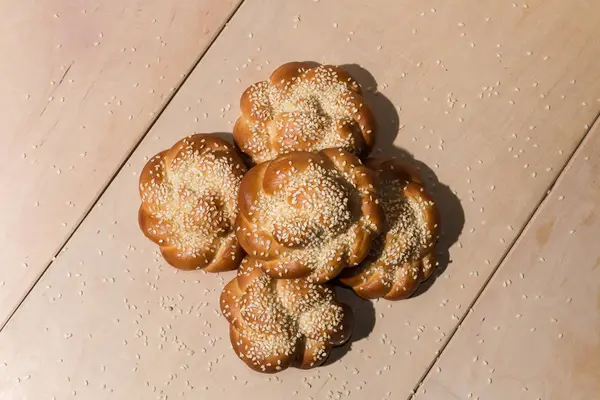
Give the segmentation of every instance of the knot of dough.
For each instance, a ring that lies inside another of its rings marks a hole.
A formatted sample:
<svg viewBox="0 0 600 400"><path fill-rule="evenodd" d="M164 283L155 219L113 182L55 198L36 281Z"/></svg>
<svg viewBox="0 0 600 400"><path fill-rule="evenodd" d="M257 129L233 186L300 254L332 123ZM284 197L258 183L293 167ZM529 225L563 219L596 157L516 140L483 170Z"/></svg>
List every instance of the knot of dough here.
<svg viewBox="0 0 600 400"><path fill-rule="evenodd" d="M240 186L238 226L237 233L240 243L248 254L263 261L262 266L265 272L276 278L304 278L317 283L323 283L335 277L343 268L358 264L367 254L373 238L380 232L383 222L383 215L379 203L379 196L373 172L363 166L357 157L340 149L327 149L318 153L294 152L254 167L246 174Z"/></svg>
<svg viewBox="0 0 600 400"><path fill-rule="evenodd" d="M183 139L170 148L158 154L148 161L141 174L139 187L142 203L139 212L139 223L145 235L160 246L161 251L166 261L178 268L185 269L204 268L208 271L220 271L234 269L241 261L243 252L235 236L234 227L237 211L237 195L242 177L246 171L246 167L233 147L223 140L209 134L196 134Z"/></svg>
<svg viewBox="0 0 600 400"><path fill-rule="evenodd" d="M242 114L234 128L234 139L244 153L248 154L254 163L259 163L276 158L278 155L300 150L314 152L328 148L338 147L359 155L365 155L373 147L375 132L375 121L369 108L364 102L359 86L351 76L336 66L296 62L283 65L273 72L268 80L254 84L243 93L240 104Z"/></svg>
<svg viewBox="0 0 600 400"><path fill-rule="evenodd" d="M359 267L344 271L340 280L351 288L363 298L385 298L389 300L397 300L406 298L413 294L421 282L429 278L435 265L434 248L438 238L438 214L434 203L425 191L422 182L417 173L407 166L396 161L369 160L365 163L377 173L380 184L382 205L386 219L386 223L382 235L375 239L369 254Z"/></svg>
<svg viewBox="0 0 600 400"><path fill-rule="evenodd" d="M331 287L323 285L316 285L303 280L275 280L261 271L260 261L246 257L242 263L237 277L227 284L221 296L221 310L230 323L230 333L232 345L237 355L251 368L263 372L275 372L291 366L302 368L310 368L322 364L328 356L332 347L344 343L350 336L352 329L352 313L350 308L337 302L335 293Z"/></svg>

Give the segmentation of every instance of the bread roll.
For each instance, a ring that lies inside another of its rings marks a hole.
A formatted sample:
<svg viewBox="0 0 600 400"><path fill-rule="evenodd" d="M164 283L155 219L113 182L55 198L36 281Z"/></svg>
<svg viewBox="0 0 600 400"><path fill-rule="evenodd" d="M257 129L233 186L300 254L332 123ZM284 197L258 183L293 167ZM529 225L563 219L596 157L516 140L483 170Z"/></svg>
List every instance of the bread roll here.
<svg viewBox="0 0 600 400"><path fill-rule="evenodd" d="M167 262L177 268L188 270L201 268L213 272L235 269L241 261L244 254L235 235L234 225L238 212L237 196L242 177L247 169L236 150L228 142L209 134L195 134L181 140L170 148L151 158L142 171L139 184L139 190L142 201L139 211L139 224L144 234L151 240L160 246L161 253Z"/></svg>
<svg viewBox="0 0 600 400"><path fill-rule="evenodd" d="M350 75L336 66L302 62L291 62L281 66L273 72L268 80L259 82L251 86L243 93L240 104L241 114L234 128L234 136L237 146L256 164L274 159L279 155L295 151L304 151L315 152L328 148L339 147L363 157L370 151L374 143L376 125L371 111L365 103L360 87Z"/></svg>
<svg viewBox="0 0 600 400"><path fill-rule="evenodd" d="M333 346L341 345L350 338L353 326L353 313L347 305L338 303L333 289L326 285L316 285L303 280L274 279L261 270L260 261L246 257L238 271L238 276L228 283L221 295L220 303L222 312L230 323L230 338L234 351L248 366L256 371L270 373L280 371L289 367L308 368L319 366L327 359Z"/></svg>
<svg viewBox="0 0 600 400"><path fill-rule="evenodd" d="M438 236L438 214L435 205L426 192L418 174L411 168L394 160L372 160L366 160L365 164L376 172L380 184L382 205L386 220L383 234L374 240L373 246L366 259L356 268L345 270L340 277L341 282L349 286L361 297L370 299L382 297L389 300L397 300L407 298L413 294L421 282L429 278L436 263L434 249Z"/></svg>
<svg viewBox="0 0 600 400"><path fill-rule="evenodd" d="M298 152L290 153L252 168L244 177L240 186L239 201L240 211L237 222L237 235L240 243L249 255L263 261L262 266L265 272L276 278L303 278L315 283L323 283L337 276L343 268L356 265L367 255L373 238L380 233L383 223L383 215L379 202L378 190L373 172L366 168L357 157L340 149L327 149L318 153Z"/></svg>

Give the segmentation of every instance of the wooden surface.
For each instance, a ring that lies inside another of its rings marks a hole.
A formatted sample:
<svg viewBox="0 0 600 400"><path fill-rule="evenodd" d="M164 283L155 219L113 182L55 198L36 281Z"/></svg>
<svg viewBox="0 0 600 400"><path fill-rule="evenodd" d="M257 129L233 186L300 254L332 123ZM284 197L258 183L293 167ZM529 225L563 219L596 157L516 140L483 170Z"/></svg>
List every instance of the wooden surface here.
<svg viewBox="0 0 600 400"><path fill-rule="evenodd" d="M600 124L596 125L548 197L544 202L478 300L474 308L426 379L415 400L459 399L507 399L582 400L597 399L600 392L600 248L597 244L600 233Z"/></svg>
<svg viewBox="0 0 600 400"><path fill-rule="evenodd" d="M0 151L0 187L4 188L0 201L0 241L4 245L0 251L0 328L57 252L169 98L239 2L234 0L194 0L190 1L152 0L141 2L106 0L95 2L61 0L57 1L33 1L10 0L2 2L0 22L0 124L3 141Z"/></svg>
<svg viewBox="0 0 600 400"><path fill-rule="evenodd" d="M117 398L177 398L183 396L272 399L293 396L318 399L407 398L419 382L454 329L581 140L600 109L596 84L600 80L597 14L600 6L589 1L536 1L521 3L454 1L304 1L246 0L103 196L0 335L0 399L81 396L92 399ZM164 263L136 226L137 175L148 158L191 132L229 132L237 116L239 95L251 83L264 78L280 63L292 60L311 60L349 65L349 69L367 88L380 89L367 95L382 126L378 146L386 155L407 156L404 147L430 168L428 175L437 174L434 196L442 209L441 272L426 291L409 300L395 303L360 301L346 293L361 321L350 346L336 353L330 365L311 371L289 370L270 378L251 372L235 357L228 342L227 325L218 312L219 290L234 274L178 273Z"/></svg>

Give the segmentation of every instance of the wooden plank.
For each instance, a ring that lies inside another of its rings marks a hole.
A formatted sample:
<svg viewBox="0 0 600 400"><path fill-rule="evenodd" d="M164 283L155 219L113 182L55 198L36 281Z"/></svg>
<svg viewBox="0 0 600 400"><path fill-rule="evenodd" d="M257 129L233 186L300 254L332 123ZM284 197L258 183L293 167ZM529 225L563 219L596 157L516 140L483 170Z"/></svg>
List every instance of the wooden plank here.
<svg viewBox="0 0 600 400"><path fill-rule="evenodd" d="M74 390L87 398L213 396L259 398L281 398L298 392L300 398L405 398L426 371L441 346L576 147L600 108L594 86L600 78L597 14L600 5L583 1L530 1L527 6L493 1L423 1L417 6L409 0L290 2L247 0L240 9L83 224L0 335L0 365L7 363L0 377L0 392L16 397L67 396ZM156 247L143 238L134 221L138 206L137 175L146 159L192 131L229 132L238 114L237 100L249 83L265 78L276 65L296 58L344 64L361 63L370 74L354 66L350 69L366 86L378 87L382 94L368 96L382 125L378 146L388 154L406 154L392 145L403 146L432 168L440 182L434 194L442 210L443 236L440 259L448 258L442 247L449 245L452 262L426 292L407 301L370 303L353 300L360 322L351 347L336 353L335 362L312 371L288 370L271 378L250 373L229 348L226 323L218 313L218 292L232 274L177 273L158 257Z"/></svg>
<svg viewBox="0 0 600 400"><path fill-rule="evenodd" d="M31 1L11 0L3 2L0 26L0 88L0 121L3 143L0 147L0 187L4 188L0 201L0 240L3 244L0 256L3 265L0 269L0 328L63 244L165 103L237 5L240 0L216 0L123 2L119 0L83 1Z"/></svg>
<svg viewBox="0 0 600 400"><path fill-rule="evenodd" d="M499 399L593 399L598 397L600 389L600 248L597 244L600 233L600 124L596 124L546 200L540 208L492 279L439 360L435 365L415 398L419 400L460 398Z"/></svg>

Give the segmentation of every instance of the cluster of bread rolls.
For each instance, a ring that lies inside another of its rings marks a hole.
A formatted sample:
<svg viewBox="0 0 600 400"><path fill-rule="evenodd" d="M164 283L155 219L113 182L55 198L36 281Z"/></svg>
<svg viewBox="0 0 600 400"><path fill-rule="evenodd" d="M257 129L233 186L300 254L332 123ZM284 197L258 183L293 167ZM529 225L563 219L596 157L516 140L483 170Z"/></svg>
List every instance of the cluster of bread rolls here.
<svg viewBox="0 0 600 400"><path fill-rule="evenodd" d="M334 346L342 345L350 338L355 321L350 306L338 302L332 283L344 284L363 298L396 300L409 297L432 273L435 263L434 249L438 236L438 214L416 171L394 160L365 159L375 143L376 123L356 81L339 67L294 62L283 65L273 72L268 80L254 84L242 94L241 113L233 132L235 144L242 154L231 144L211 134L193 134L150 159L142 171L139 188L142 202L139 212L139 224L145 235L159 246L166 261L177 268L217 272L238 269L236 277L225 286L220 299L221 311L229 322L231 343L236 354L252 369L262 372L276 372L289 367L310 368L323 364Z"/></svg>

